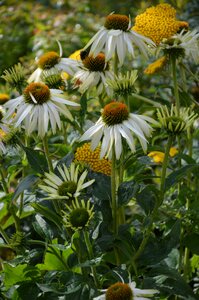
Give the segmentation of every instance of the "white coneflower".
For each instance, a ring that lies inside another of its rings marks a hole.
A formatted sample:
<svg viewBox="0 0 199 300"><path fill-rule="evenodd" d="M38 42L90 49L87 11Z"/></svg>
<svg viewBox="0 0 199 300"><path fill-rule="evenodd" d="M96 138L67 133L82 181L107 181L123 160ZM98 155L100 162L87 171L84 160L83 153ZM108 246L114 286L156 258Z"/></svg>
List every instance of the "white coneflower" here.
<svg viewBox="0 0 199 300"><path fill-rule="evenodd" d="M29 84L24 90L22 95L14 99L8 101L3 107L8 108L8 110L5 115L4 119L9 120L15 111L15 115L12 120L16 127L20 126L22 122L24 123L26 132L29 136L34 130L38 130L38 136L43 137L48 131L48 126L50 121L51 128L53 133L56 133L56 127L61 128L61 122L60 118L59 113L61 113L69 119L72 120L73 118L70 112L67 107L67 105L74 106L79 106L79 104L69 101L61 97L60 95L62 91L54 89L49 89L47 85L38 82Z"/></svg>
<svg viewBox="0 0 199 300"><path fill-rule="evenodd" d="M108 289L102 290L103 294L99 296L94 298L93 300L146 300L150 299L147 297L153 297L155 293L158 293L158 291L153 289L140 289L136 288L136 283L134 282L129 282L128 284L123 282L117 282L109 287Z"/></svg>
<svg viewBox="0 0 199 300"><path fill-rule="evenodd" d="M80 139L82 141L87 140L91 140L91 149L93 150L99 145L101 138L102 140L100 158L104 157L106 154L110 159L112 155L112 147L115 147L116 158L119 159L122 152L122 137L126 140L132 152L135 152L135 143L133 135L135 135L139 140L144 151L148 150L147 149L147 140L146 138L150 136L152 131L152 127L146 122L157 123L151 117L130 113L127 106L123 103L117 102L111 102L104 107L102 114L98 121L90 128L86 131Z"/></svg>
<svg viewBox="0 0 199 300"><path fill-rule="evenodd" d="M79 65L78 60L69 58L62 58L62 48L60 44L61 43L58 43L60 51L59 55L57 52L53 51L48 52L44 54L39 58L36 59L36 60L38 67L32 74L29 78L27 83L34 82L38 82L42 81L41 77L43 72L49 70L53 71L54 69L55 73L58 70L67 72L70 75L74 75L74 74L77 70Z"/></svg>
<svg viewBox="0 0 199 300"><path fill-rule="evenodd" d="M183 30L179 33L178 33L167 39L163 39L163 40L160 44L158 50L163 50L165 54L167 54L171 56L173 55L177 57L187 57L188 59L192 59L195 63L199 63L199 42L198 38L199 36L199 32L196 30L185 32L187 31Z"/></svg>
<svg viewBox="0 0 199 300"><path fill-rule="evenodd" d="M83 93L88 90L93 90L91 89L96 88L96 91L98 95L102 94L105 90L109 96L110 92L110 88L107 86L106 81L108 79L112 79L114 78L114 74L109 70L109 66L108 62L105 62L105 56L103 53L99 53L96 57L93 57L93 55L88 55L82 56L82 64L79 64L79 68L78 72L74 75L73 81L75 87L79 87L79 92Z"/></svg>
<svg viewBox="0 0 199 300"><path fill-rule="evenodd" d="M154 42L148 38L138 33L131 29L131 21L129 16L117 14L112 13L106 17L105 24L94 36L85 47L84 50L91 46L90 53L96 56L99 52L104 51L107 61L111 59L116 52L121 66L128 52L133 58L135 56L134 51L134 45L136 45L144 56L147 57L147 52L148 46L155 46Z"/></svg>
<svg viewBox="0 0 199 300"><path fill-rule="evenodd" d="M71 163L70 167L68 169L65 165L61 166L63 167L59 166L58 167L59 176L58 176L52 172L48 173L45 173L45 177L43 181L47 185L40 185L40 188L47 192L49 196L48 199L61 199L65 200L69 199L73 199L81 194L81 191L91 185L95 180L90 180L86 182L84 182L89 171L85 170L80 176L79 173L79 165L77 166L76 167L74 163Z"/></svg>

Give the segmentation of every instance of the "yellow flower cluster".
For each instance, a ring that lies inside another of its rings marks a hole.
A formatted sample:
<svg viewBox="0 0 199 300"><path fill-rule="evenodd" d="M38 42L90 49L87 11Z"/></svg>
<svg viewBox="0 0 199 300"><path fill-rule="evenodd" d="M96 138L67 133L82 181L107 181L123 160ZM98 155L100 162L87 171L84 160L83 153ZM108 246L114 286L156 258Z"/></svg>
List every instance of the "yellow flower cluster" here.
<svg viewBox="0 0 199 300"><path fill-rule="evenodd" d="M4 93L0 93L0 105L4 104L6 102L10 99L9 95Z"/></svg>
<svg viewBox="0 0 199 300"><path fill-rule="evenodd" d="M100 159L100 147L98 147L93 151L91 150L90 143L86 143L82 146L77 148L75 155L75 162L81 162L89 165L90 168L95 172L99 172L109 176L111 175L111 162L104 158L102 159Z"/></svg>
<svg viewBox="0 0 199 300"><path fill-rule="evenodd" d="M167 62L168 58L165 56L162 57L149 65L148 66L144 71L145 74L151 75L156 73L162 69L165 65Z"/></svg>
<svg viewBox="0 0 199 300"><path fill-rule="evenodd" d="M164 160L165 153L164 153L160 151L153 151L149 153L148 156L152 158L154 162L158 163L162 163ZM169 153L170 157L174 157L178 152L178 151L175 147L171 147Z"/></svg>
<svg viewBox="0 0 199 300"><path fill-rule="evenodd" d="M135 18L135 24L132 29L137 32L153 40L157 45L165 38L169 38L173 35L177 33L180 29L186 28L188 27L188 23L183 21L180 21L176 20L176 10L170 5L166 3L162 4L160 4L156 6L153 6L149 8L143 13L139 15Z"/></svg>

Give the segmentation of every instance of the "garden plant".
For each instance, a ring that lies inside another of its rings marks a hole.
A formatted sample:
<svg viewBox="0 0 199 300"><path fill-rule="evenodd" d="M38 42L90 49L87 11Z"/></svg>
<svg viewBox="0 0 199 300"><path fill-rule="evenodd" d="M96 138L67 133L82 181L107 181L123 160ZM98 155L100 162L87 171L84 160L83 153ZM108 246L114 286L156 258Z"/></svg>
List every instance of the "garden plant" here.
<svg viewBox="0 0 199 300"><path fill-rule="evenodd" d="M182 18L171 4L161 2L136 11L132 19L129 13L123 14L115 10L95 20L95 26L87 33L81 33L81 43L77 36L82 25L77 23L75 36L76 46L66 49L64 41L66 34L58 17L54 25L60 33L53 32L49 44L43 27L39 28L40 40L32 22L22 19L26 26L26 38L35 36L29 57L22 54L17 62L2 70L1 79L0 110L0 299L28 300L68 300L144 300L151 299L174 300L181 299L190 300L199 299L199 169L198 90L199 34L196 28L189 24L189 19ZM89 18L84 21L89 30Z"/></svg>

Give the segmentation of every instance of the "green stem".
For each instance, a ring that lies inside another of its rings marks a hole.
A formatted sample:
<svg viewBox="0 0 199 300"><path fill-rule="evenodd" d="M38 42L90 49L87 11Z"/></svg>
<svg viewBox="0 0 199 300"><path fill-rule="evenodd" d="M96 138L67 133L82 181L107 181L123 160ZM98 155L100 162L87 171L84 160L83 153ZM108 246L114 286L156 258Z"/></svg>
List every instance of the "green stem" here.
<svg viewBox="0 0 199 300"><path fill-rule="evenodd" d="M135 98L137 99L145 102L151 104L156 107L160 107L163 106L159 103L145 97L134 93L130 94Z"/></svg>
<svg viewBox="0 0 199 300"><path fill-rule="evenodd" d="M8 236L0 224L0 232L6 243L7 243L8 245L10 240Z"/></svg>
<svg viewBox="0 0 199 300"><path fill-rule="evenodd" d="M133 257L132 262L134 265L135 263L135 262L140 256L144 250L150 236L153 228L153 223L157 214L159 206L159 202L157 201L152 214L151 217L151 219L148 227L146 231L143 239L138 249Z"/></svg>
<svg viewBox="0 0 199 300"><path fill-rule="evenodd" d="M172 72L173 79L174 91L175 102L178 116L179 116L180 112L180 103L179 94L177 80L176 62L176 58L172 56L171 58Z"/></svg>
<svg viewBox="0 0 199 300"><path fill-rule="evenodd" d="M9 192L6 181L4 177L4 173L3 172L2 167L0 167L1 180L3 188L5 193L8 194Z"/></svg>
<svg viewBox="0 0 199 300"><path fill-rule="evenodd" d="M89 238L89 234L87 230L86 229L83 231L85 243L87 248L89 259L90 260L92 260L94 257L92 246ZM93 266L92 265L91 269L93 276L94 281L97 288L99 288L99 284L97 276L96 268Z"/></svg>
<svg viewBox="0 0 199 300"><path fill-rule="evenodd" d="M166 149L164 157L164 159L162 167L161 182L160 187L161 199L161 203L160 203L161 205L164 199L165 184L166 176L166 172L168 164L169 157L169 153L173 140L173 136L169 136L167 143Z"/></svg>
<svg viewBox="0 0 199 300"><path fill-rule="evenodd" d="M48 146L48 142L47 135L45 135L43 139L43 144L44 150L46 157L48 165L49 171L52 172L53 172L53 167L52 162L50 158L50 155Z"/></svg>
<svg viewBox="0 0 199 300"><path fill-rule="evenodd" d="M9 207L9 211L12 215L14 220L16 231L17 232L21 232L21 228L20 219L16 214L15 209L13 205L14 205L12 201L10 208Z"/></svg>
<svg viewBox="0 0 199 300"><path fill-rule="evenodd" d="M172 136L169 136L165 153L162 169L161 179L160 192L160 201L156 201L156 203L152 213L151 216L150 222L148 228L147 228L143 239L138 249L133 258L133 262L135 262L135 260L137 260L144 250L150 236L153 228L153 224L155 219L158 212L158 210L164 199L165 182L166 176L166 172L168 163L169 155L169 151L172 144L173 138Z"/></svg>
<svg viewBox="0 0 199 300"><path fill-rule="evenodd" d="M113 144L112 151L111 168L111 196L112 202L111 206L112 210L113 226L113 231L117 236L118 231L117 208L117 202L116 185L116 158L114 145Z"/></svg>

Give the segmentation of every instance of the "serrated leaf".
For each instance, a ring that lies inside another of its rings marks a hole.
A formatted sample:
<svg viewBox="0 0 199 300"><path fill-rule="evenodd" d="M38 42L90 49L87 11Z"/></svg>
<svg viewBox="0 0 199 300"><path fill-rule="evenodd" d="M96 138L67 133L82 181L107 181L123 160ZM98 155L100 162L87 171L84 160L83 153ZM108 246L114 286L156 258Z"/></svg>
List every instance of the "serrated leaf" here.
<svg viewBox="0 0 199 300"><path fill-rule="evenodd" d="M159 192L155 186L156 185L150 185L150 184L145 187L138 193L137 192L136 199L138 204L140 205L147 215L151 213L152 212L156 202L158 201Z"/></svg>

